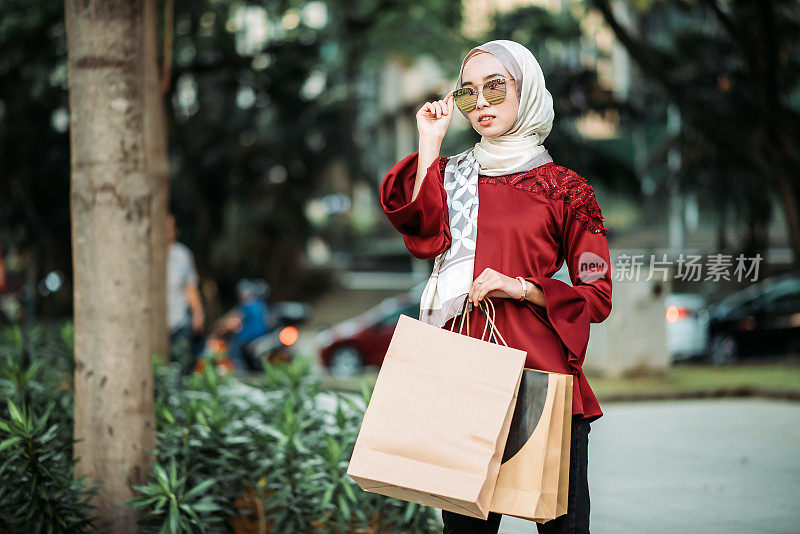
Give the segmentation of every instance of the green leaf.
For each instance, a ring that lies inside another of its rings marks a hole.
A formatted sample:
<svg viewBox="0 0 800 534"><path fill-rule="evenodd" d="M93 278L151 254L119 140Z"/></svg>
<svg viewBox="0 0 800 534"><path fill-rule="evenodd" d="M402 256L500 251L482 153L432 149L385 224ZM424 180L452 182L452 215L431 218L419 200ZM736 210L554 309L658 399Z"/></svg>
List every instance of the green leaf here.
<svg viewBox="0 0 800 534"><path fill-rule="evenodd" d="M303 454L309 454L311 451L303 445L300 439L299 435L295 435L292 439L293 444L299 453Z"/></svg>
<svg viewBox="0 0 800 534"><path fill-rule="evenodd" d="M356 497L351 485L347 480L343 480L342 487L344 488L345 492L351 501L355 503L356 501Z"/></svg>
<svg viewBox="0 0 800 534"><path fill-rule="evenodd" d="M339 394L339 398L347 404L357 413L363 414L365 408L361 406L356 404L353 400L343 395Z"/></svg>
<svg viewBox="0 0 800 534"><path fill-rule="evenodd" d="M160 411L160 415L163 417L166 422L170 424L174 424L175 423L175 419L169 410L165 407L163 407Z"/></svg>
<svg viewBox="0 0 800 534"><path fill-rule="evenodd" d="M180 532L179 522L180 516L180 512L177 503L176 499L174 497L170 499L170 506L168 518L169 520L169 530L171 534L175 534Z"/></svg>
<svg viewBox="0 0 800 534"><path fill-rule="evenodd" d="M365 402L365 405L368 405L372 394L366 380L361 380L361 392L362 398Z"/></svg>
<svg viewBox="0 0 800 534"><path fill-rule="evenodd" d="M2 451L20 442L21 438L17 436L16 436L9 438L0 443L0 451Z"/></svg>
<svg viewBox="0 0 800 534"><path fill-rule="evenodd" d="M170 463L170 485L173 485L172 486L176 485L177 480L177 476L176 465L174 459L172 459Z"/></svg>
<svg viewBox="0 0 800 534"><path fill-rule="evenodd" d="M188 514L197 525L201 525L202 521L193 508L189 505L185 504L181 504L180 507L186 514Z"/></svg>
<svg viewBox="0 0 800 534"><path fill-rule="evenodd" d="M349 505L343 495L339 494L337 501L340 509L344 515L345 518L350 518L351 514Z"/></svg>
<svg viewBox="0 0 800 534"><path fill-rule="evenodd" d="M184 496L184 500L188 501L192 499L197 496L202 495L206 490L217 482L217 480L212 478L203 481L193 488L187 492Z"/></svg>
<svg viewBox="0 0 800 534"><path fill-rule="evenodd" d="M215 512L221 510L221 509L217 504L210 500L205 500L192 505L192 507L196 512L205 513Z"/></svg>
<svg viewBox="0 0 800 534"><path fill-rule="evenodd" d="M332 499L333 493L335 489L336 485L330 484L326 489L324 493L323 498L320 505L322 509L326 509L329 505Z"/></svg>
<svg viewBox="0 0 800 534"><path fill-rule="evenodd" d="M9 398L7 401L8 407L12 420L22 423L24 421L22 415L13 401Z"/></svg>
<svg viewBox="0 0 800 534"><path fill-rule="evenodd" d="M417 504L412 502L407 503L403 521L404 524L408 524L410 522L417 507Z"/></svg>
<svg viewBox="0 0 800 534"><path fill-rule="evenodd" d="M162 489L164 493L168 494L172 493L170 491L169 481L166 473L161 465L156 463L152 466L156 476L156 480Z"/></svg>

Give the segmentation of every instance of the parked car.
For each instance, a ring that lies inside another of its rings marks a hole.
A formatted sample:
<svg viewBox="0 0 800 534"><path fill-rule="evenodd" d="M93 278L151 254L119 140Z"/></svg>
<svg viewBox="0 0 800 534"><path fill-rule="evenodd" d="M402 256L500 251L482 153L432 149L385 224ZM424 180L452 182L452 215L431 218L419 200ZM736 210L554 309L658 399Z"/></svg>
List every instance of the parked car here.
<svg viewBox="0 0 800 534"><path fill-rule="evenodd" d="M428 280L398 296L386 299L376 306L360 315L319 333L317 339L320 350L321 363L329 369L332 375L339 377L356 376L369 366L380 367L384 358L397 322L401 314L407 315L415 318L419 316L419 305L424 288ZM565 263L560 270L552 277L570 284L568 271Z"/></svg>
<svg viewBox="0 0 800 534"><path fill-rule="evenodd" d="M401 313L416 318L419 314L419 306L424 284L420 284L407 292L384 300L379 304L363 313L319 333L317 339L320 350L321 363L327 367L332 375L341 378L358 375L368 366L380 366L383 360Z"/></svg>
<svg viewBox="0 0 800 534"><path fill-rule="evenodd" d="M721 301L710 310L709 334L710 340L709 350L711 362L718 364L729 364L744 356L761 356L794 353L800 353L800 275L791 274L768 278L734 294Z"/></svg>
<svg viewBox="0 0 800 534"><path fill-rule="evenodd" d="M684 293L667 294L665 312L667 349L673 362L677 362L704 357L707 352L709 315L704 298L699 295Z"/></svg>

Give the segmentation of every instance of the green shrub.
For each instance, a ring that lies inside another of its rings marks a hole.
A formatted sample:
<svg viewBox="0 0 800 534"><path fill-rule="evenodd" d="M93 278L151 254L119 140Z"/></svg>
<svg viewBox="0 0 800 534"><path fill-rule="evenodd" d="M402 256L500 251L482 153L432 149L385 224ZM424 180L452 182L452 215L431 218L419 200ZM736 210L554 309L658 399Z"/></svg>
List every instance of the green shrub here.
<svg viewBox="0 0 800 534"><path fill-rule="evenodd" d="M439 529L434 509L363 491L345 474L371 391L364 387L360 404L350 398L321 391L319 381L310 374L310 359L297 357L291 364L266 365L263 378L251 386L229 375L218 375L211 364L200 374L182 377L176 366L156 368L156 404L158 443L157 459L149 486L154 492L159 473L167 473L167 466L175 466L175 478L191 488L213 478L215 482L204 494L220 508L207 516L208 524L228 525L237 512L236 500L250 490L261 496L273 532L348 532L367 527L388 532L435 532ZM170 514L163 507L157 521L145 523L151 528L165 528L165 532L182 532L169 528L187 516L178 505ZM130 502L144 509L153 504L152 496L143 494ZM329 409L335 400L335 411Z"/></svg>
<svg viewBox="0 0 800 534"><path fill-rule="evenodd" d="M322 391L319 380L311 375L309 358L297 358L290 364L267 365L263 376L250 385L230 375L220 375L212 364L202 372L184 376L178 364L164 365L154 362L157 449L147 482L134 487L137 493L128 503L141 512L141 525L146 532L229 532L246 499L258 499L264 506L258 506L274 532L351 532L357 530L425 533L438 531L435 510L361 490L345 473L371 392L365 385L360 399ZM0 533L83 532L93 529L94 511L88 501L97 489L88 486L84 477L74 479L72 397L73 352L72 329L70 325L56 327L10 328L0 332L0 394L9 401L0 407Z"/></svg>
<svg viewBox="0 0 800 534"><path fill-rule="evenodd" d="M212 478L207 479L193 487L187 487L187 476L178 477L176 464L173 458L170 462L169 474L158 464L153 465L154 479L150 484L133 486L142 496L130 502L134 508L147 511L143 521L144 525L155 525L157 528L145 528L145 532L156 532L165 530L169 532L205 532L211 527L217 526L221 521L216 514L221 508L212 495L207 495L208 490L218 481Z"/></svg>
<svg viewBox="0 0 800 534"><path fill-rule="evenodd" d="M0 331L0 395L8 401L0 407L0 529L9 533L68 532L85 532L93 529L94 513L89 501L97 488L88 486L84 476L73 480L74 469L72 429L72 327L68 324L64 326L38 326L28 329L16 326Z"/></svg>
<svg viewBox="0 0 800 534"><path fill-rule="evenodd" d="M0 419L0 509L0 519L4 528L10 531L28 534L49 532L62 533L85 532L93 527L93 512L89 500L96 489L86 487L85 475L73 480L75 464L64 443L59 440L58 425L49 423L50 408L39 417L26 408L19 409L10 399L7 403L10 419Z"/></svg>
<svg viewBox="0 0 800 534"><path fill-rule="evenodd" d="M228 391L231 385L239 382L231 377L219 377L212 366L207 366L203 373L195 373L187 377L181 376L178 365L155 367L155 399L157 444L156 457L150 477L150 486L159 482L159 473L171 472L174 465L176 480L181 480L185 488L205 487L204 493L216 506L214 510L204 510L208 525L223 524L238 513L235 504L236 499L263 474L265 467L260 451L262 446L260 436L248 430L244 422L250 409ZM144 526L167 526L169 532L182 532L169 529L169 525L181 522L171 509L166 515L152 514L145 518ZM138 508L147 509L149 497L146 491L129 502ZM207 480L214 480L214 484L206 487Z"/></svg>
<svg viewBox="0 0 800 534"><path fill-rule="evenodd" d="M70 322L63 325L39 325L26 329L16 325L0 331L0 398L10 399L18 406L25 407L37 414L42 414L51 405L50 421L58 426L59 441L67 445L69 455L72 455L73 402L72 398L73 380L73 331ZM5 405L0 404L0 417L8 418L10 415Z"/></svg>

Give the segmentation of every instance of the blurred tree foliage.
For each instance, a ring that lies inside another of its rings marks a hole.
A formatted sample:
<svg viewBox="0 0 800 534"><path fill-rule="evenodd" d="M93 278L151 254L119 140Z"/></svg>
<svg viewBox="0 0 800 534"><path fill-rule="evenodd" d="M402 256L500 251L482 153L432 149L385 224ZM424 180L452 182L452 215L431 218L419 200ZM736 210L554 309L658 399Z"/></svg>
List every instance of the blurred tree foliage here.
<svg viewBox="0 0 800 534"><path fill-rule="evenodd" d="M555 12L536 6L528 6L496 15L493 28L484 39L511 39L524 45L534 54L542 69L548 90L553 95L555 116L553 129L544 142L554 159L584 175L592 182L599 183L636 198L641 192L632 167L624 160L617 157L601 143L588 139L577 131L576 120L590 111L603 116L612 115L618 117L623 125L633 120L633 111L627 101L618 99L598 82L598 74L594 65L581 59L583 33L581 27L580 13L569 10Z"/></svg>
<svg viewBox="0 0 800 534"><path fill-rule="evenodd" d="M0 4L0 246L5 254L13 244L37 258L41 270L63 268L69 263L70 245L69 210L69 158L66 41L63 9L65 4L56 0L37 1L33 3L22 0L3 0Z"/></svg>
<svg viewBox="0 0 800 534"><path fill-rule="evenodd" d="M224 294L232 295L231 287L239 277L260 276L272 282L276 299L301 291L304 280L301 257L308 230L303 208L325 167L336 158L345 158L351 182L368 179L372 185L375 171L365 163L372 135L358 118L377 98L374 84L380 63L392 54L411 56L424 52L452 58L464 45L460 33L460 4L441 0L410 1L376 0L349 2L343 0L266 2L206 0L174 0L173 57L167 105L172 180L171 205L177 215L182 239L195 251L201 272L217 281ZM58 0L0 2L0 237L0 243L33 252L41 269L58 268L69 270L69 154L66 51L62 2Z"/></svg>
<svg viewBox="0 0 800 534"><path fill-rule="evenodd" d="M377 170L368 155L375 134L368 115L376 108L379 67L388 57L433 54L446 68L474 43L460 35L461 3L445 1L341 0L264 2L208 0L175 0L173 63L167 100L172 178L172 203L181 224L181 239L195 250L201 272L219 283L222 295L233 295L232 286L239 277L263 277L272 283L277 298L302 292L304 279L301 256L309 230L303 209L310 195L319 194L326 167L335 159L344 159L351 183L364 181L374 187ZM781 199L796 256L800 256L797 234L800 143L797 83L800 72L800 18L796 1L772 0L753 4L712 0L664 0L633 3L636 25L629 29L605 0L586 0L600 10L649 83L636 85L639 97L621 103L597 84L597 73L574 60L580 47L580 16L568 11L558 14L529 6L498 17L489 38L510 38L528 45L539 59L555 101L557 121L547 147L571 167L621 189L637 189L630 165L578 135L571 120L590 110L619 114L621 124L663 124L667 102L677 104L682 120L678 136L666 136L652 149L650 166L664 168L668 147L680 148L683 185L741 213L757 242L770 216L767 187ZM69 271L69 157L66 50L62 1L3 0L0 4L0 246L15 245L37 259L39 272L59 268Z"/></svg>
<svg viewBox="0 0 800 534"><path fill-rule="evenodd" d="M780 201L795 265L800 266L800 4L794 0L760 0L756 2L717 0L641 0L625 2L632 16L630 22L606 0L589 0L598 9L632 59L645 83L679 110L681 125L677 134L666 137L651 154L651 160L662 159L670 146L677 147L681 155L681 166L678 177L684 190L694 190L713 200L721 211L721 225L744 223L746 230L744 252L750 255L767 248L766 226L770 220L771 193ZM729 209L739 221L725 220ZM721 238L720 247L728 245Z"/></svg>

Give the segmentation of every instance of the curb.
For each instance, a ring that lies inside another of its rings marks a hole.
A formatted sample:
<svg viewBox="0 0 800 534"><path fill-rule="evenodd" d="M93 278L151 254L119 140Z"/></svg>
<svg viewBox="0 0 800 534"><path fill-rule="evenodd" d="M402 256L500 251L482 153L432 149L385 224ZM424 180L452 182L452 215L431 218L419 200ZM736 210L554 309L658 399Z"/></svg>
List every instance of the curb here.
<svg viewBox="0 0 800 534"><path fill-rule="evenodd" d="M740 387L736 388L720 388L712 390L679 391L669 392L647 393L630 393L598 395L598 402L627 402L661 400L707 399L712 398L741 398L754 397L779 400L800 401L800 391L786 390L772 390L763 388L747 387Z"/></svg>

